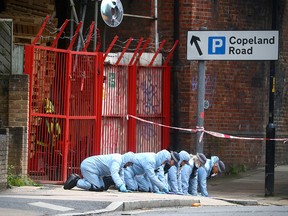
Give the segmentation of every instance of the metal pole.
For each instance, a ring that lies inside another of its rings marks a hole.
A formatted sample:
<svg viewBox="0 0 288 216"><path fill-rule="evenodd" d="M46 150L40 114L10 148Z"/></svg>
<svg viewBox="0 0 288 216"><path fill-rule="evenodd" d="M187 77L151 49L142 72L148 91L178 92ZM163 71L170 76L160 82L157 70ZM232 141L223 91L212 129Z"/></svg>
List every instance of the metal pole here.
<svg viewBox="0 0 288 216"><path fill-rule="evenodd" d="M80 35L82 35L82 36L81 40L78 40L77 48L77 52L78 51L84 47L85 46L85 42L83 36L83 28L86 15L87 5L87 0L84 0L81 5L82 10L81 11L82 18L81 20L83 24L82 25L80 31ZM82 43L82 48L81 45L81 41Z"/></svg>
<svg viewBox="0 0 288 216"><path fill-rule="evenodd" d="M267 137L266 146L266 152L265 173L265 196L274 196L274 176L275 168L274 170L275 162L275 140L271 140L271 139L275 139L275 134L274 113L274 105L275 83L275 61L271 61L270 64L270 75L269 96L269 120L268 124L266 128L266 139ZM277 30L277 18L278 4L278 0L273 0L272 3L272 30Z"/></svg>
<svg viewBox="0 0 288 216"><path fill-rule="evenodd" d="M205 65L205 61L200 59L198 69L198 73L197 96L197 125L196 125L198 129L204 128L204 111L205 91L205 69L206 71ZM196 134L196 153L203 153L204 144L203 139L203 135L204 135L203 131L198 131ZM200 27L199 31L200 30L207 30L207 27Z"/></svg>
<svg viewBox="0 0 288 216"><path fill-rule="evenodd" d="M94 19L95 23L94 35L95 39L94 37L93 49L94 51L96 50L97 42L97 36L98 20L98 9L99 7L98 0L95 0L95 15Z"/></svg>
<svg viewBox="0 0 288 216"><path fill-rule="evenodd" d="M158 19L157 21L158 17L158 2L159 1L155 0L155 51L157 51L159 42L158 31Z"/></svg>
<svg viewBox="0 0 288 216"><path fill-rule="evenodd" d="M79 23L79 21L75 7L74 0L70 0L70 5L72 9L72 12L77 23L78 25ZM84 47L84 40L83 35L81 30L79 34L80 36L80 38L82 42L82 43ZM71 31L73 31L72 28Z"/></svg>
<svg viewBox="0 0 288 216"><path fill-rule="evenodd" d="M74 33L74 23L72 20L70 23L70 40L72 40ZM74 20L74 15L72 6L71 5L71 10L70 19L73 20Z"/></svg>
<svg viewBox="0 0 288 216"><path fill-rule="evenodd" d="M205 90L205 61L201 60L200 62L199 60L198 80L197 91L198 91L197 100L197 127L200 128L204 128L204 110ZM203 135L204 135L202 131L198 131L196 135L196 153L203 153Z"/></svg>
<svg viewBox="0 0 288 216"><path fill-rule="evenodd" d="M172 77L173 97L173 121L175 126L179 126L179 106L178 77L178 72L176 71L180 70L179 55L179 46L177 46L174 53L173 54L173 68ZM180 11L179 6L179 2L178 0L174 0L174 8L173 15L174 19L173 26L174 31L173 32L173 37L174 41L178 41L179 39L179 13ZM174 130L173 133L172 150L178 150L179 142L179 134L178 130ZM192 148L189 149L192 151Z"/></svg>

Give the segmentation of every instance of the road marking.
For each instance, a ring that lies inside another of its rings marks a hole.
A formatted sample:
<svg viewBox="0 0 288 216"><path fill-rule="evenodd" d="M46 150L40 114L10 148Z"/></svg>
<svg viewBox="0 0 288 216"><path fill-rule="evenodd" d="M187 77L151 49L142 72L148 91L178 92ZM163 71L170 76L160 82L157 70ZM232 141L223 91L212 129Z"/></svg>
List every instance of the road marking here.
<svg viewBox="0 0 288 216"><path fill-rule="evenodd" d="M64 211L62 212L66 211L75 210L72 208L70 208L57 205L47 203L43 202L36 202L32 203L29 203L29 205L31 205L39 207L46 208L59 211Z"/></svg>

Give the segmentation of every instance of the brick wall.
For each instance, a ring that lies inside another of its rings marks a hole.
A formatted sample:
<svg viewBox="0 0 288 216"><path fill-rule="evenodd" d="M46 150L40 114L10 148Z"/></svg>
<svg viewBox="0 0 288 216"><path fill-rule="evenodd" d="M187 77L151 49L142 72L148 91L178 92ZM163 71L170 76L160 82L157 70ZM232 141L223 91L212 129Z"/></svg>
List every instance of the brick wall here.
<svg viewBox="0 0 288 216"><path fill-rule="evenodd" d="M0 128L1 133L0 136L0 175L0 186L6 187L5 185L7 182L7 164L14 166L16 174L21 175L27 175L28 149L27 129L28 123L28 84L29 86L28 79L29 80L27 75L11 75L9 76L2 76L0 80L1 83L0 88L0 103L1 101L0 111L2 122L2 129Z"/></svg>
<svg viewBox="0 0 288 216"><path fill-rule="evenodd" d="M281 0L279 5L280 11L279 20L280 42L280 52L279 61L277 62L276 79L275 105L275 121L277 125L276 132L276 137L288 137L287 133L288 129L288 111L287 107L288 103L288 84L287 80L288 72L287 67L288 69L288 40L287 36L288 32L288 4L287 0ZM276 142L276 163L281 164L288 163L288 143L284 143Z"/></svg>
<svg viewBox="0 0 288 216"><path fill-rule="evenodd" d="M9 142L8 129L0 129L0 190L7 188L7 178L8 160L8 144Z"/></svg>
<svg viewBox="0 0 288 216"><path fill-rule="evenodd" d="M11 127L15 127L22 126L27 127L28 125L28 119L29 111L28 107L29 103L28 102L29 91L28 75L11 75L9 78L9 101L8 99L9 114L8 119L10 128Z"/></svg>
<svg viewBox="0 0 288 216"><path fill-rule="evenodd" d="M238 136L253 137L265 137L266 133L265 129L268 122L268 104L270 61L206 61L206 98L211 106L205 110L205 129ZM178 87L178 105L179 127L196 128L198 62L186 60L186 39L188 30L198 30L203 26L210 30L262 30L271 29L271 0L240 1L220 0L215 1L207 0L185 0L179 2L179 63L172 69L177 81L172 88L172 95ZM204 141L204 154L209 155L218 155L229 164L244 164L251 167L265 164L265 141L248 141L216 138L205 134ZM280 29L281 45L280 59L277 63L275 103L275 122L277 126L276 131L276 136L288 137L287 110L287 75L287 40L284 36L287 32L287 4L282 0ZM159 16L159 34L166 38L170 38L173 33L173 1L161 1L159 8L161 8ZM170 145L176 145L178 150L183 149L195 152L195 135L184 132L178 132L178 140ZM276 142L276 163L288 163L288 149L287 144ZM172 115L172 125L175 119Z"/></svg>
<svg viewBox="0 0 288 216"><path fill-rule="evenodd" d="M8 125L8 96L9 80L9 76L1 76L0 79L0 105L1 103L0 110L0 119L2 122L2 126Z"/></svg>
<svg viewBox="0 0 288 216"><path fill-rule="evenodd" d="M16 175L27 175L28 151L28 141L27 134L29 110L29 75L11 75L9 78L9 101L8 99L9 113L8 117L9 125L9 158L8 156L9 165L13 165L15 169Z"/></svg>
<svg viewBox="0 0 288 216"><path fill-rule="evenodd" d="M9 147L8 160L8 164L13 166L15 169L15 174L20 176L24 176L27 175L28 163L28 147L27 142L28 144L27 137L27 127L9 127Z"/></svg>

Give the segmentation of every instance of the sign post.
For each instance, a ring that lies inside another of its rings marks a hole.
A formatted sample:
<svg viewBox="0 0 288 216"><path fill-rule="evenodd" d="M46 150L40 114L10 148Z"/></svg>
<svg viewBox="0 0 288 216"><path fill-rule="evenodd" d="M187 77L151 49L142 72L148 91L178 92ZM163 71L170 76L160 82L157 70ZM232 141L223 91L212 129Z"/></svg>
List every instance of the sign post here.
<svg viewBox="0 0 288 216"><path fill-rule="evenodd" d="M197 102L198 100L197 111L197 125L198 129L204 128L204 120L205 114L204 110L205 92L205 62L204 60L200 60L199 62L198 77L197 92L198 90ZM204 144L203 143L203 135L204 135L203 131L199 130L196 135L196 153L203 153Z"/></svg>
<svg viewBox="0 0 288 216"><path fill-rule="evenodd" d="M204 128L204 123L205 113L204 108L205 94L205 90L206 68L205 61L200 59L198 67L198 72L197 93L197 125L198 129ZM204 148L203 137L204 133L200 129L196 134L196 153L203 153ZM200 56L203 54L200 47L198 43L200 39L196 36L192 36L190 43L192 45L194 44ZM207 28L205 27L201 27L200 30L207 30Z"/></svg>
<svg viewBox="0 0 288 216"><path fill-rule="evenodd" d="M273 196L274 192L274 176L275 154L275 135L274 114L274 103L275 81L275 60L278 60L279 38L279 31L277 31L277 15L278 1L273 1L273 11L272 30L266 31L188 31L187 38L187 60L199 60L198 93L197 126L200 128L204 126L204 107L205 85L205 65L204 60L270 60L270 78L269 101L269 121L266 130L266 152L265 175L265 196ZM201 131L197 132L196 147L196 152L203 152L203 137L200 138ZM204 88L203 85L203 78L204 80Z"/></svg>

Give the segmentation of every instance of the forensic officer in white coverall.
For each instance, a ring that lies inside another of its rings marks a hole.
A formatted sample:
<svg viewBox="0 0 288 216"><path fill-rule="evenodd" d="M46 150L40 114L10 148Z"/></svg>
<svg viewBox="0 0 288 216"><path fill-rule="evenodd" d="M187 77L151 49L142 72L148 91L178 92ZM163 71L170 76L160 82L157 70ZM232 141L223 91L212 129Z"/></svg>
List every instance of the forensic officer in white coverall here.
<svg viewBox="0 0 288 216"><path fill-rule="evenodd" d="M198 184L201 195L204 196L208 197L207 184L207 179L216 176L220 173L223 173L225 170L225 164L220 160L218 156L211 156L211 159L207 159L205 165L205 166L199 168L198 171Z"/></svg>
<svg viewBox="0 0 288 216"><path fill-rule="evenodd" d="M178 153L172 151L171 154L173 163L171 165L170 163L171 167L165 166L164 169L164 173L167 172L167 181L169 186L169 190L171 193L178 194L182 194L181 186L181 170L184 165L189 163L190 157L189 153L183 150ZM168 171L167 169L168 167Z"/></svg>
<svg viewBox="0 0 288 216"><path fill-rule="evenodd" d="M93 191L102 191L109 188L110 184L115 184L119 191L124 192L128 192L128 191L125 185L124 178L124 172L123 168L130 166L135 162L135 154L132 152L128 152L122 155L120 154L112 154L92 156L87 158L83 160L80 167L83 176L82 180L77 174L72 174L69 178L64 185L64 189L70 189L76 186L83 189ZM105 177L111 176L109 185L105 185Z"/></svg>
<svg viewBox="0 0 288 216"><path fill-rule="evenodd" d="M168 189L164 182L158 177L163 175L164 177L164 172L163 168L165 164L170 162L171 158L170 152L166 150L162 150L157 153L152 152L140 153L135 153L135 161L132 166L128 167L124 170L124 178L126 183L127 189L135 191L156 192L158 191L162 193L169 193Z"/></svg>
<svg viewBox="0 0 288 216"><path fill-rule="evenodd" d="M197 184L198 168L205 165L206 161L207 160L205 155L201 153L197 153L196 155L190 155L190 157L189 164L185 164L182 168L181 173L181 191L184 195L188 195L188 194L196 196L198 195L197 190L198 182Z"/></svg>

